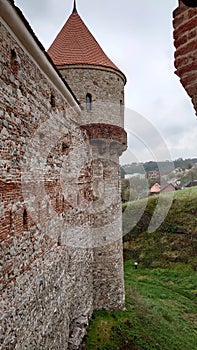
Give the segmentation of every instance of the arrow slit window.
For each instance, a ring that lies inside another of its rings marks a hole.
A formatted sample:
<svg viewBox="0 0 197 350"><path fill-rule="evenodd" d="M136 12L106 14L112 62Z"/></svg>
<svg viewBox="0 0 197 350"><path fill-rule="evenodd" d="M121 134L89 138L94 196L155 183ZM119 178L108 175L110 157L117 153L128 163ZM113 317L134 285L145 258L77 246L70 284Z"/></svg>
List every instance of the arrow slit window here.
<svg viewBox="0 0 197 350"><path fill-rule="evenodd" d="M91 111L92 107L92 95L88 93L86 96L86 108L87 112Z"/></svg>

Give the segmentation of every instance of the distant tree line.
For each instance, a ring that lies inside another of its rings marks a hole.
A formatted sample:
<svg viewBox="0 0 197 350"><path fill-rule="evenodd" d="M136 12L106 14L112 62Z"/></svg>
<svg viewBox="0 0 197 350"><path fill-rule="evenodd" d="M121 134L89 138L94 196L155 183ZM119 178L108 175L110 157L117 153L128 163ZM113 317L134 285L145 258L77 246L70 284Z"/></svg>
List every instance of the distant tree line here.
<svg viewBox="0 0 197 350"><path fill-rule="evenodd" d="M162 172L163 176L165 174L169 174L170 171L172 171L172 165L175 167L173 168L191 169L194 164L197 163L197 158L187 158L189 159L178 158L172 162L167 160L165 161L159 161L157 162L153 161L137 163L133 163L124 165L121 168L121 174L122 176L124 172L126 174L130 174L141 173L139 174L147 173L153 171Z"/></svg>

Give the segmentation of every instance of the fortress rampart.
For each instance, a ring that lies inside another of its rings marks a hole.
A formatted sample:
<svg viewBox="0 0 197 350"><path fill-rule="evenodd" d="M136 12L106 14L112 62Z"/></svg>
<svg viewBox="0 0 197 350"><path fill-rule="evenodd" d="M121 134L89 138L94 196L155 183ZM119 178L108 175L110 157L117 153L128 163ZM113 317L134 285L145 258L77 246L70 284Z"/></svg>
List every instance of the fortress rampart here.
<svg viewBox="0 0 197 350"><path fill-rule="evenodd" d="M1 299L0 303L1 315L0 349L36 350L78 349L86 331L86 327L93 310L102 308L116 310L124 308L124 295L119 161L119 156L126 148L126 134L123 128L124 78L122 74L109 69L98 74L99 70L90 70L85 73L99 75L96 79L99 86L99 99L108 85L107 94L108 108L104 114L105 100L99 116L95 112L93 100L97 98L95 91L91 87L92 101L90 114L81 107L86 91L77 92L77 77L65 76L66 82L35 36L21 12L14 6L12 1L0 0L1 23L0 28L1 53L0 58L0 111L1 123L0 127L1 173L0 183L1 193L0 215L1 283L0 281ZM85 78L87 85L89 77Z"/></svg>

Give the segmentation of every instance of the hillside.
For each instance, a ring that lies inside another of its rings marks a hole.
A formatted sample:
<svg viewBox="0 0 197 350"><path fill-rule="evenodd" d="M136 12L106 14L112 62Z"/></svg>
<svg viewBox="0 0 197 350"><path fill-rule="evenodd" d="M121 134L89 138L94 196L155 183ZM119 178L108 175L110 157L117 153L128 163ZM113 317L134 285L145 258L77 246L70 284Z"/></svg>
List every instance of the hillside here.
<svg viewBox="0 0 197 350"><path fill-rule="evenodd" d="M133 264L134 261L130 260L125 263L126 310L118 312L100 311L95 311L89 325L86 341L85 350L176 350L196 350L197 338L197 301L196 297L197 293L197 283L196 272L188 265L181 263L177 263L167 269L156 268L152 269L140 266L135 270Z"/></svg>
<svg viewBox="0 0 197 350"><path fill-rule="evenodd" d="M146 206L145 199L129 203L123 205L123 209L127 214L124 218L123 227L129 227L131 221L142 210L143 216L124 238L125 270L126 310L118 312L111 312L103 310L94 312L89 326L84 349L89 350L175 350L196 350L197 338L197 219L197 187L175 192L172 205L164 221L154 233L148 233L147 229L159 197L150 197ZM169 194L165 194L162 198L165 205ZM137 259L139 264L135 270L134 263Z"/></svg>
<svg viewBox="0 0 197 350"><path fill-rule="evenodd" d="M174 195L171 207L165 219L157 230L153 233L148 233L148 227L158 201L158 197L156 196L149 198L146 205L145 199L143 200L127 203L123 205L123 211L126 211L126 215L123 215L123 228L129 228L130 221L134 220L136 213L142 212L143 214L138 222L124 237L124 251L125 259L135 259L147 266L165 266L170 262L177 262L192 263L194 267L197 266L197 187L174 192ZM172 193L160 196L164 202Z"/></svg>

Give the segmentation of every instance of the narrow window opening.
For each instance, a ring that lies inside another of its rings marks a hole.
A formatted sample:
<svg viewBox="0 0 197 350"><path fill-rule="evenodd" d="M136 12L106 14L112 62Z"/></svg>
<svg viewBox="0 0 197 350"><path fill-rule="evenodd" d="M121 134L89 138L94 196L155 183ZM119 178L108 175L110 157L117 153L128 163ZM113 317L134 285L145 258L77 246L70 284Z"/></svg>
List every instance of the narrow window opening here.
<svg viewBox="0 0 197 350"><path fill-rule="evenodd" d="M67 143L63 142L62 145L62 150L63 152L69 149L69 145Z"/></svg>
<svg viewBox="0 0 197 350"><path fill-rule="evenodd" d="M91 111L92 107L92 98L91 94L88 93L86 96L86 108L87 112Z"/></svg>
<svg viewBox="0 0 197 350"><path fill-rule="evenodd" d="M23 214L23 228L24 230L28 230L28 218L26 209L24 209Z"/></svg>
<svg viewBox="0 0 197 350"><path fill-rule="evenodd" d="M124 110L124 106L122 98L120 101L120 112L121 116Z"/></svg>
<svg viewBox="0 0 197 350"><path fill-rule="evenodd" d="M21 83L19 87L19 88L22 94L24 92L25 90L25 89L23 85Z"/></svg>
<svg viewBox="0 0 197 350"><path fill-rule="evenodd" d="M57 244L59 246L61 246L61 236L59 234Z"/></svg>
<svg viewBox="0 0 197 350"><path fill-rule="evenodd" d="M12 64L15 60L16 62L17 56L16 51L13 49L11 49L11 58Z"/></svg>
<svg viewBox="0 0 197 350"><path fill-rule="evenodd" d="M18 74L20 60L18 56L17 55L16 51L13 49L11 49L11 69L13 73L14 74Z"/></svg>
<svg viewBox="0 0 197 350"><path fill-rule="evenodd" d="M51 99L50 102L52 107L54 108L56 104L55 101L55 97L52 93L51 95Z"/></svg>

